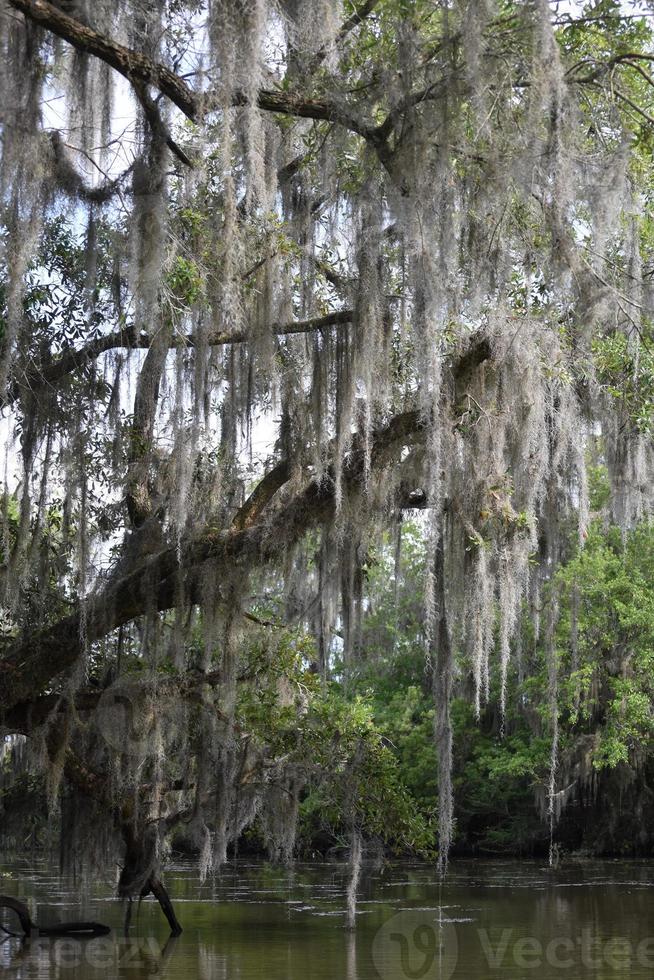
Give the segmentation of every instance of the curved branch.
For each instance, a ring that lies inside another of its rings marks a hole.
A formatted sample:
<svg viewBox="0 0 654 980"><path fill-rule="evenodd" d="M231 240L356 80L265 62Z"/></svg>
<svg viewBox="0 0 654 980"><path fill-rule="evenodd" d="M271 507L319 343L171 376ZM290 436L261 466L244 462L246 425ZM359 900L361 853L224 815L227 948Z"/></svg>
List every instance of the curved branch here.
<svg viewBox="0 0 654 980"><path fill-rule="evenodd" d="M118 349L149 349L153 339L151 334L138 330L132 325L95 339L79 349L68 350L50 364L41 368L34 368L24 372L21 378L16 380L10 385L4 400L6 406L18 399L23 391L28 390L35 393L46 387L53 386L69 374L82 368L108 351ZM277 336L286 336L317 331L328 327L348 324L353 320L354 310L343 309L319 317L273 325L272 330ZM245 331L224 331L216 330L201 339L193 334L184 335L175 333L170 340L170 348L187 347L192 348L201 342L209 346L222 346L247 342L248 336Z"/></svg>
<svg viewBox="0 0 654 980"><path fill-rule="evenodd" d="M0 896L0 908L6 908L12 911L17 915L22 930L25 936L32 936L37 935L76 938L84 939L109 934L111 930L108 926L95 922L73 922L63 923L53 926L40 926L32 921L27 905L12 896Z"/></svg>
<svg viewBox="0 0 654 980"><path fill-rule="evenodd" d="M139 52L113 41L87 25L65 13L47 0L9 0L10 4L31 20L60 37L78 49L98 57L133 83L151 85L160 91L168 98L191 120L197 119L199 102L198 97L181 78L168 68Z"/></svg>
<svg viewBox="0 0 654 980"><path fill-rule="evenodd" d="M291 473L291 467L288 461L284 460L271 469L257 485L252 493L239 509L232 522L232 527L237 530L243 530L254 525L264 509L280 488L289 480Z"/></svg>
<svg viewBox="0 0 654 980"><path fill-rule="evenodd" d="M66 14L48 0L9 0L10 4L31 20L60 37L78 49L101 59L130 81L152 124L158 127L161 120L155 117L156 107L147 96L144 86L151 85L168 98L192 121L197 121L208 104L205 96L193 91L183 79L164 65L135 50L115 42L87 25ZM307 98L297 93L260 89L256 103L263 110L292 116L337 122L370 142L375 149L382 163L386 166L390 158L390 149L377 128L361 120L352 108L330 100ZM167 133L168 146L187 164L192 162ZM249 101L243 92L234 94L234 105L245 105Z"/></svg>
<svg viewBox="0 0 654 980"><path fill-rule="evenodd" d="M222 575L228 580L235 565L243 567L266 564L277 559L311 529L332 519L335 512L335 483L329 470L326 475L309 481L304 488L278 507L268 521L248 522L248 515L257 515L264 509L250 499L250 510L241 515L241 525L224 528L205 527L200 534L185 541L181 548L168 547L146 559L118 580L110 580L102 591L85 601L83 613L77 612L20 640L0 660L0 711L6 712L21 702L32 701L62 672L76 663L86 645L152 609L165 610L173 608L179 597L181 580L184 594L192 604L200 600L206 562L212 562L215 575ZM408 411L396 416L372 435L370 456L372 473L377 472L387 466L399 449L424 439L423 417L416 411ZM451 370L455 384L489 356L488 340L478 337L472 347L458 356ZM344 459L342 480L344 491L355 491L361 487L365 469L365 448L357 447ZM267 492L261 494L264 506L272 496ZM269 477L271 490L276 482Z"/></svg>
<svg viewBox="0 0 654 980"><path fill-rule="evenodd" d="M134 167L134 162L115 178L109 179L101 186L93 187L86 184L68 157L63 140L59 132L55 130L46 134L52 156L54 175L61 189L71 197L80 199L92 204L102 204L107 202L116 194L120 194L120 185L131 173Z"/></svg>
<svg viewBox="0 0 654 980"><path fill-rule="evenodd" d="M200 600L205 562L212 561L227 578L236 563L245 566L270 562L294 544L311 528L330 519L334 512L334 482L330 477L313 480L277 510L271 521L248 525L247 514L242 515L244 526L225 529L206 528L196 537L185 541L180 553L176 547L168 547L148 559L117 581L109 582L103 591L85 601L84 615L73 613L58 622L27 637L10 649L0 661L0 708L6 712L15 705L32 700L59 674L76 663L86 643L90 643L153 608L162 611L173 607L178 598L180 575L183 581L184 593L192 603ZM421 424L418 412L408 412L395 418L375 435L372 446L373 467L384 465L391 449L416 436ZM360 449L350 454L343 467L343 485L352 489L360 485L364 468L364 451Z"/></svg>
<svg viewBox="0 0 654 980"><path fill-rule="evenodd" d="M9 0L10 4L30 19L65 40L73 46L102 60L128 79L133 86L151 85L172 101L190 120L196 121L200 114L202 97L191 89L182 78L162 64L135 50L120 44L63 12L47 0ZM262 89L258 97L258 106L264 110L302 117L338 121L364 136L373 131L344 108L328 101L308 98L292 93ZM236 93L235 104L245 104L247 100L244 94Z"/></svg>

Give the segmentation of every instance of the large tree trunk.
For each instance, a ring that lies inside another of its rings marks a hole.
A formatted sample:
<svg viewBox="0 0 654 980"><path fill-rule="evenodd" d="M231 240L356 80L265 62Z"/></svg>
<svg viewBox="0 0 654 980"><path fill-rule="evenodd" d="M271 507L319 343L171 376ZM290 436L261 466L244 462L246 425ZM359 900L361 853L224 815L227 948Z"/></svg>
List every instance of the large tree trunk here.
<svg viewBox="0 0 654 980"><path fill-rule="evenodd" d="M131 902L136 895L143 898L151 894L157 899L169 924L172 936L181 934L182 928L177 918L170 898L159 874L159 864L156 851L156 836L153 828L137 829L130 824L121 827L126 846L124 863L118 885L118 895L129 900L125 924L126 932L129 927L131 916Z"/></svg>

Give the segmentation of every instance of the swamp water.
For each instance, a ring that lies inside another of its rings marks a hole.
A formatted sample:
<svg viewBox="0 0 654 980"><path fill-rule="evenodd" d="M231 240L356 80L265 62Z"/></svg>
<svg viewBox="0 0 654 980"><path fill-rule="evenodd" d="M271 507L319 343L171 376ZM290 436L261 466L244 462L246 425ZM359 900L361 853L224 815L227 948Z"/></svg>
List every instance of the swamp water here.
<svg viewBox="0 0 654 980"><path fill-rule="evenodd" d="M577 978L651 977L654 973L654 864L628 861L568 863L554 870L533 862L455 861L442 885L433 867L403 863L363 876L355 933L344 931L347 868L339 864L298 864L290 871L244 860L226 866L219 877L201 884L192 863L177 863L168 869L164 877L185 932L177 939L169 939L164 917L152 897L143 902L126 939L121 930L123 911L110 882L96 879L81 888L55 872L46 862L0 861L0 893L22 898L41 925L71 919L94 919L112 926L111 936L90 940L0 938L0 976L20 980L89 980L162 976L170 980L407 980L499 980ZM9 929L17 925L5 911L0 920Z"/></svg>

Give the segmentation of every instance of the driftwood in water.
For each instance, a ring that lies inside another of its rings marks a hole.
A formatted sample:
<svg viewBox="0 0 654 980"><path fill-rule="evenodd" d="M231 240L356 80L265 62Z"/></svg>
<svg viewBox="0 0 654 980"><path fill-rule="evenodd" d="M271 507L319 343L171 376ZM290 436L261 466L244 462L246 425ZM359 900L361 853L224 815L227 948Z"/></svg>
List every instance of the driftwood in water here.
<svg viewBox="0 0 654 980"><path fill-rule="evenodd" d="M106 935L111 931L109 927L103 924L95 922L69 922L48 926L40 926L32 921L28 908L24 903L10 896L0 896L0 908L7 908L13 911L18 917L22 931L25 936L32 936L36 935L43 936L80 938L89 938Z"/></svg>

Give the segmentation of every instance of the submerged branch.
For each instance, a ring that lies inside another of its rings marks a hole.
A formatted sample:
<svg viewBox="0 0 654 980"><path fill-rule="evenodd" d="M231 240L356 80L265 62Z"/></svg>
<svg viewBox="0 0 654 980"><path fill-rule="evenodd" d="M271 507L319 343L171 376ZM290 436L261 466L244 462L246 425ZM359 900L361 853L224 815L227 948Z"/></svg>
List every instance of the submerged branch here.
<svg viewBox="0 0 654 980"><path fill-rule="evenodd" d="M105 935L111 931L109 927L97 922L67 922L52 926L40 926L32 921L28 907L22 902L10 896L0 896L0 908L5 908L14 912L18 918L22 932L26 936L30 937L38 935L44 936L78 938L82 939Z"/></svg>

